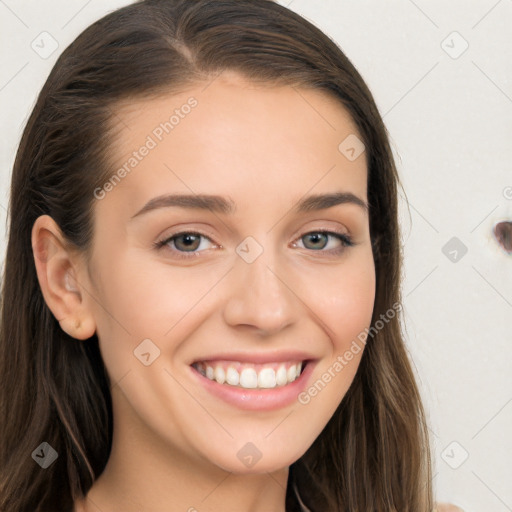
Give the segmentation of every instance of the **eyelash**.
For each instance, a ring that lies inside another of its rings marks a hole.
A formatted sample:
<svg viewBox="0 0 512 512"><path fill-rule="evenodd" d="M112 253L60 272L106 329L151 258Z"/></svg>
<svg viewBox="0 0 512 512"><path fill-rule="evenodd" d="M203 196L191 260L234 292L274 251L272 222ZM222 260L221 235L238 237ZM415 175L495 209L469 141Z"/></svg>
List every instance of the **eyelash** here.
<svg viewBox="0 0 512 512"><path fill-rule="evenodd" d="M351 236L335 231L320 230L316 231L310 231L299 237L299 240L310 234L321 234L334 236L343 244L339 248L326 251L322 249L317 251L312 249L309 249L314 252L324 252L334 256L341 255L347 247L351 247L355 245ZM176 238L182 235L198 235L212 241L208 236L202 233L193 231L181 231L160 241L155 242L154 245L157 250L162 249ZM188 259L196 257L202 251L190 252L175 250L172 251L180 254L175 256L179 259Z"/></svg>

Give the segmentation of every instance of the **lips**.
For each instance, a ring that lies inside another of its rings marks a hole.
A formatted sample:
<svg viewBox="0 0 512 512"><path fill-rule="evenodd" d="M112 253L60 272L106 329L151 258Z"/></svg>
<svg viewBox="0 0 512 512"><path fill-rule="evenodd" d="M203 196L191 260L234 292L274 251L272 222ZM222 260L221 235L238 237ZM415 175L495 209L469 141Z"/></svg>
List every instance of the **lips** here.
<svg viewBox="0 0 512 512"><path fill-rule="evenodd" d="M269 411L278 410L292 405L297 402L297 397L308 385L319 359L311 354L295 350L282 351L222 353L208 356L191 361L189 365L192 379L208 393L235 408L251 411Z"/></svg>

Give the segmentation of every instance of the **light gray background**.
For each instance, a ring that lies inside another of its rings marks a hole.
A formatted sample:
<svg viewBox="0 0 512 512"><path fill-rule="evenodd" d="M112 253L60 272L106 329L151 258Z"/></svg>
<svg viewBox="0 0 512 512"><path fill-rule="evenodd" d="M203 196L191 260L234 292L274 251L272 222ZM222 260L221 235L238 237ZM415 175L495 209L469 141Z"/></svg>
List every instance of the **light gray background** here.
<svg viewBox="0 0 512 512"><path fill-rule="evenodd" d="M430 419L435 451L434 483L438 500L453 502L468 511L512 512L512 374L512 256L499 249L492 235L492 226L499 220L512 220L512 0L448 1L377 0L281 0L325 31L341 46L369 84L390 133L409 207L402 198L401 213L405 251L404 302L409 346ZM0 0L1 67L0 96L2 117L0 210L2 229L2 265L5 251L5 222L12 163L21 132L39 90L60 52L90 23L127 2L119 0ZM44 59L30 45L37 46L39 53L50 52L52 42L45 30L58 42L58 48ZM444 247L455 236L455 245Z"/></svg>

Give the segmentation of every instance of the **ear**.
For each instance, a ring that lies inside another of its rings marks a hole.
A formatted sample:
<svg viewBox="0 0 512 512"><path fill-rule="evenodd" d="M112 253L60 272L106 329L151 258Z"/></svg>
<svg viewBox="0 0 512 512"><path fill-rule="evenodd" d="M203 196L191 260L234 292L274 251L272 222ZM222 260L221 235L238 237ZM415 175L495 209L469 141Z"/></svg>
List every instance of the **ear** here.
<svg viewBox="0 0 512 512"><path fill-rule="evenodd" d="M96 326L94 318L88 307L87 292L79 276L85 276L83 264L77 251L73 250L62 234L60 229L54 220L49 215L43 215L37 218L32 228L31 241L37 275L44 300L64 331L74 338L83 340L92 336L96 330Z"/></svg>

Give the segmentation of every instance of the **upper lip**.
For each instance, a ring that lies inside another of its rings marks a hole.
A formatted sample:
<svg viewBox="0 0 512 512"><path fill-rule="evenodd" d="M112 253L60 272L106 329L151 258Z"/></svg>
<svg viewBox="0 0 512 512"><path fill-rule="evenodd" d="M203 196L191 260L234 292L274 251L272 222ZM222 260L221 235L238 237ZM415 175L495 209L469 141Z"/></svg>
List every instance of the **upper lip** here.
<svg viewBox="0 0 512 512"><path fill-rule="evenodd" d="M282 351L253 353L224 353L201 357L194 360L191 364L207 361L229 361L245 363L262 364L277 362L302 361L317 359L310 354L302 351L289 350L291 351Z"/></svg>

